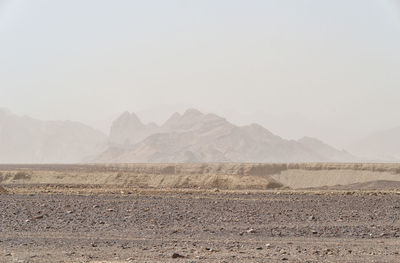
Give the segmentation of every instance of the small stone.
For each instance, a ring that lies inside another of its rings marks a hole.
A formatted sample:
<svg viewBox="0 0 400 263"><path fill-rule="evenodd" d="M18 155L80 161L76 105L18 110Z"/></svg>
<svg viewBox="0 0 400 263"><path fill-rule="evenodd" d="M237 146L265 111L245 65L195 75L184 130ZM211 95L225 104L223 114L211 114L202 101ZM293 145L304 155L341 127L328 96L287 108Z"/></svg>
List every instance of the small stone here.
<svg viewBox="0 0 400 263"><path fill-rule="evenodd" d="M105 210L108 212L112 212L116 210L110 208Z"/></svg>
<svg viewBox="0 0 400 263"><path fill-rule="evenodd" d="M247 229L247 233L255 233L257 232L253 229L249 229L248 231Z"/></svg>
<svg viewBox="0 0 400 263"><path fill-rule="evenodd" d="M265 245L267 247L265 248L270 248L271 247L271 243L270 245L269 243Z"/></svg>
<svg viewBox="0 0 400 263"><path fill-rule="evenodd" d="M99 205L93 205L93 208L99 208Z"/></svg>
<svg viewBox="0 0 400 263"><path fill-rule="evenodd" d="M177 258L183 258L185 257L177 253L173 253L172 256L172 258L176 259Z"/></svg>

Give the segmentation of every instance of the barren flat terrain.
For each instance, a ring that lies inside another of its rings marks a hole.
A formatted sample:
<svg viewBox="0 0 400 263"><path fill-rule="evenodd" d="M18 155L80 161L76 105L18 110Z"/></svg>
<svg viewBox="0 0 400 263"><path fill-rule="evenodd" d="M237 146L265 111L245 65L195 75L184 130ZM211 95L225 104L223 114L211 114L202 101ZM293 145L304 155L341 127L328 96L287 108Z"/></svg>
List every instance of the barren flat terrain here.
<svg viewBox="0 0 400 263"><path fill-rule="evenodd" d="M78 168L51 168L3 167L3 189L0 193L0 262L299 262L397 262L400 258L400 190L392 189L399 186L388 181L320 189L294 190L274 182L275 189L221 189L233 187L217 180L222 188L191 187L141 187L135 184L95 183L79 183ZM77 174L76 180L65 183L44 184L28 182L43 171L50 177L58 173L72 179L71 173ZM354 190L359 186L364 186L369 190ZM87 168L81 166L81 174L86 173ZM97 171L92 174L92 178L96 178ZM372 189L381 186L385 189ZM259 174L246 177L264 175ZM121 173L120 177L127 176Z"/></svg>
<svg viewBox="0 0 400 263"><path fill-rule="evenodd" d="M394 192L265 192L162 191L136 191L130 192L124 189L119 193L115 187L99 194L84 188L72 190L51 187L25 188L11 186L7 189L15 193L1 196L0 239L1 262L224 262L322 262L396 262L400 256L400 195Z"/></svg>

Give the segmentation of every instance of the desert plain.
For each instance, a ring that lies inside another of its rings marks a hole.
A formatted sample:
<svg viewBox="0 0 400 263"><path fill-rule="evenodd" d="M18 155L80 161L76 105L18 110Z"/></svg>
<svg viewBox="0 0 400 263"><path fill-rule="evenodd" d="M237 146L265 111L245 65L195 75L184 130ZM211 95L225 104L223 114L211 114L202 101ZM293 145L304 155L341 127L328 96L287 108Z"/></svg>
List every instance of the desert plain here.
<svg viewBox="0 0 400 263"><path fill-rule="evenodd" d="M129 164L99 165L0 165L0 262L400 262L400 164L348 164L320 163L298 164L217 164Z"/></svg>

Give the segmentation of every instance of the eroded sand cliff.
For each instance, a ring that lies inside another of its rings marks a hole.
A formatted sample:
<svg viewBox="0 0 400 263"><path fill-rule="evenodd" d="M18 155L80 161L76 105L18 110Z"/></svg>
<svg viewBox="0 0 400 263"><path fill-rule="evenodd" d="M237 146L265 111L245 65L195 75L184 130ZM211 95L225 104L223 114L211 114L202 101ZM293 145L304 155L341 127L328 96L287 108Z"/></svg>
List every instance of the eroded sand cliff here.
<svg viewBox="0 0 400 263"><path fill-rule="evenodd" d="M400 181L400 164L346 164L324 163L294 164L246 164L224 163L212 163L210 164L112 164L96 165L92 164L84 165L0 165L0 183L5 184L94 184L127 185L146 188L200 188L205 189L209 188L230 189L275 189L286 187L294 189L303 188L345 185L383 180L388 181Z"/></svg>

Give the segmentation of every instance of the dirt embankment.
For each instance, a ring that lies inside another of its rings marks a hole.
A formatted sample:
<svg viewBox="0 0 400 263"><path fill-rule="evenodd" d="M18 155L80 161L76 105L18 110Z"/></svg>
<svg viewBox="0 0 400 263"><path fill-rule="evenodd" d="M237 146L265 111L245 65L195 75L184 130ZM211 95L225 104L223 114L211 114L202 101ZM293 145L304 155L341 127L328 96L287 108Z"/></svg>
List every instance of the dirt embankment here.
<svg viewBox="0 0 400 263"><path fill-rule="evenodd" d="M4 187L0 186L0 195L3 194L7 194L8 193L6 189Z"/></svg>
<svg viewBox="0 0 400 263"><path fill-rule="evenodd" d="M235 165L234 167L227 165L206 165L202 164L196 165L163 165L165 164L155 165L139 164L137 165L88 165L84 166L80 165L74 166L59 165L37 166L32 165L20 166L0 166L0 183L7 184L78 184L125 185L143 188L191 188L210 189L214 188L235 190L252 189L260 189L260 190L281 188L283 186L274 179L264 175L259 171L250 165ZM249 170L251 174L249 177Z"/></svg>
<svg viewBox="0 0 400 263"><path fill-rule="evenodd" d="M400 164L352 164L317 163L315 164L289 164L287 170L281 172L281 173L270 176L284 185L294 189L330 186L354 184L377 181L400 181Z"/></svg>
<svg viewBox="0 0 400 263"><path fill-rule="evenodd" d="M207 189L211 188L228 189L275 189L285 187L289 187L293 189L353 184L377 181L400 181L400 164L360 164L346 163L342 164L328 163L271 164L209 163L211 164L107 164L99 165L95 164L79 165L0 165L0 183L5 184L85 184L130 185L145 188L198 188Z"/></svg>

